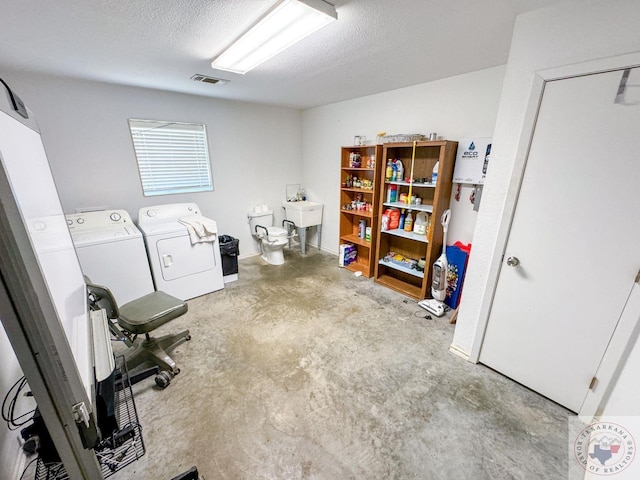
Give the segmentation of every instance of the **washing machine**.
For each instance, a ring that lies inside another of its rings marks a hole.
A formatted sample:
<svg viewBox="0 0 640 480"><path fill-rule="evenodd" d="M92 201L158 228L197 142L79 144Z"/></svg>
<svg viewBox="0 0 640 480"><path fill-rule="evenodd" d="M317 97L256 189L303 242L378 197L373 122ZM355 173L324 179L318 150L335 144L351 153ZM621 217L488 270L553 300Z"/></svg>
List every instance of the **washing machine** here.
<svg viewBox="0 0 640 480"><path fill-rule="evenodd" d="M135 225L126 210L106 210L66 215L66 220L83 273L90 278L92 282L106 286L112 291L118 304L122 305L154 291L153 281L142 234Z"/></svg>
<svg viewBox="0 0 640 480"><path fill-rule="evenodd" d="M186 300L219 290L224 288L222 265L218 237L217 235L207 241L193 243L186 225L179 220L187 217L202 216L196 203L179 203L140 208L138 216L138 225L144 237L156 289Z"/></svg>

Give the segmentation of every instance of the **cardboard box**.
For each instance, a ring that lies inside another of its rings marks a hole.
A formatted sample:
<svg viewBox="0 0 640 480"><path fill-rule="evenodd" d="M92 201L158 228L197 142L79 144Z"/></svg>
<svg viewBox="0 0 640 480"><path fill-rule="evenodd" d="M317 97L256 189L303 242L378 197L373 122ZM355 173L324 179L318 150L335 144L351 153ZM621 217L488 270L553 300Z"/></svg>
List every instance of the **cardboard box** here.
<svg viewBox="0 0 640 480"><path fill-rule="evenodd" d="M483 185L490 157L492 142L492 137L478 137L471 139L464 139L459 141L453 176L453 183L460 183L478 185Z"/></svg>

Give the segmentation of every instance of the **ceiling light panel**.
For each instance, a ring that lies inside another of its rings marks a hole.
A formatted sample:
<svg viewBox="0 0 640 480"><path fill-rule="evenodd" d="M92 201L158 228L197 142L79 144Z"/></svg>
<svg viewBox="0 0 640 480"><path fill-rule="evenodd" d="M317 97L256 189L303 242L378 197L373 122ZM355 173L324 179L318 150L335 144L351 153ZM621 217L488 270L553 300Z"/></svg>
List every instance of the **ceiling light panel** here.
<svg viewBox="0 0 640 480"><path fill-rule="evenodd" d="M213 68L237 73L244 74L269 59L316 31L337 19L337 13L333 6L321 0L282 0L268 12L252 27L216 57L211 64Z"/></svg>

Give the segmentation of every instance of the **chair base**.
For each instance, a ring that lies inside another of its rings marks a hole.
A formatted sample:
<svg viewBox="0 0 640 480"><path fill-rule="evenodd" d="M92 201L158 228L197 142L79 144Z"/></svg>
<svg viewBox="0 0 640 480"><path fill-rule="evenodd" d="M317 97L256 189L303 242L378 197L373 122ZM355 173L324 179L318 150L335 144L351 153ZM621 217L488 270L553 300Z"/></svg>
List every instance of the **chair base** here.
<svg viewBox="0 0 640 480"><path fill-rule="evenodd" d="M188 329L174 334L166 335L158 338L148 337L138 344L133 352L126 357L127 368L131 370L144 363L152 363L158 365L160 369L168 371L175 375L179 373L180 369L176 365L172 358L167 353L182 343L191 339Z"/></svg>

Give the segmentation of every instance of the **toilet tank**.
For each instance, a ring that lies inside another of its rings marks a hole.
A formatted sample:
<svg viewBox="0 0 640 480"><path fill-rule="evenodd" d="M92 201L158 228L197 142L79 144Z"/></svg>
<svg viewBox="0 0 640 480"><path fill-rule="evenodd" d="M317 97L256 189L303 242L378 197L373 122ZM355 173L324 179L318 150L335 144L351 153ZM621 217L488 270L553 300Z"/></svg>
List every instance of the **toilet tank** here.
<svg viewBox="0 0 640 480"><path fill-rule="evenodd" d="M267 210L269 211L258 212L252 211L247 214L248 216L251 234L254 235L256 234L255 228L257 224L264 227L269 227L273 226L273 221L274 219L273 215L273 211Z"/></svg>

